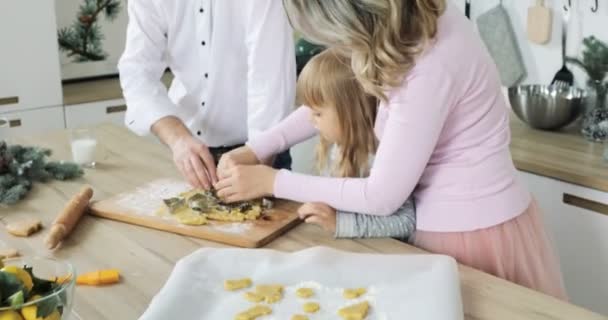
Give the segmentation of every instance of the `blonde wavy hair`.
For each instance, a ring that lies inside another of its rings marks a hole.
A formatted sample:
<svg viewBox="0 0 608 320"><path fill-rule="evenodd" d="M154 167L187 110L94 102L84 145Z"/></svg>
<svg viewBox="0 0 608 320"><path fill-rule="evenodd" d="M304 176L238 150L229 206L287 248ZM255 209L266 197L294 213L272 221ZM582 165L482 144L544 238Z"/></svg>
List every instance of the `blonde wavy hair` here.
<svg viewBox="0 0 608 320"><path fill-rule="evenodd" d="M349 58L341 55L335 50L327 49L310 60L306 65L299 76L297 86L298 100L313 109L332 108L336 111L338 122L335 124L340 133L340 141L336 143L338 148L338 155L331 167L328 164L333 143L321 138L316 150L317 169L321 172L328 171L332 176L347 177L359 177L368 175L370 166L370 155L376 151L378 142L373 131L378 100L374 96L366 94L352 71Z"/></svg>
<svg viewBox="0 0 608 320"><path fill-rule="evenodd" d="M436 35L438 19L445 9L446 0L283 0L287 14L294 28L302 33L308 40L331 47L336 47L350 55L352 70L366 92L386 101L386 91L401 84L405 75L412 69L416 58Z"/></svg>

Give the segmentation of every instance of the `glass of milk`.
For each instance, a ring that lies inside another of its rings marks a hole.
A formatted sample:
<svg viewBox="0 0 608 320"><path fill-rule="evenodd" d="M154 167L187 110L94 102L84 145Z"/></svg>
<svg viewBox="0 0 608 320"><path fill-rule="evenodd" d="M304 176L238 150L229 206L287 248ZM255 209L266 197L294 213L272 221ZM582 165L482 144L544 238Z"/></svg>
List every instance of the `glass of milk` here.
<svg viewBox="0 0 608 320"><path fill-rule="evenodd" d="M91 129L76 129L71 131L71 148L74 162L84 167L90 168L94 168L96 164L95 157L96 153L97 141Z"/></svg>

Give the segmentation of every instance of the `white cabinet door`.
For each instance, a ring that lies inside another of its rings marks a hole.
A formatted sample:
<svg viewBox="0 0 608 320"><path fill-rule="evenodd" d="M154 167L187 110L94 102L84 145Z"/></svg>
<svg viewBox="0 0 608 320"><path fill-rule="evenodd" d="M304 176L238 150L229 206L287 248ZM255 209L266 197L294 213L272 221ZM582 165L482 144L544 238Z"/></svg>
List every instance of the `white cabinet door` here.
<svg viewBox="0 0 608 320"><path fill-rule="evenodd" d="M557 250L567 290L572 302L576 304L603 314L608 314L608 306L606 302L608 298L608 270L608 216L601 212L608 212L608 206L579 195L585 193L595 196L598 191L584 188L544 177L522 172L520 176L534 195L544 213L545 223Z"/></svg>
<svg viewBox="0 0 608 320"><path fill-rule="evenodd" d="M0 38L2 43L0 53L0 112L21 111L28 109L62 105L62 98L61 81L54 9L54 1L16 0L1 0L0 5Z"/></svg>
<svg viewBox="0 0 608 320"><path fill-rule="evenodd" d="M45 108L20 112L13 112L0 114L0 139L9 138L24 135L28 135L50 130L65 129L63 107L58 105L57 107Z"/></svg>
<svg viewBox="0 0 608 320"><path fill-rule="evenodd" d="M120 125L124 125L124 120L126 109L125 101L121 99L112 100L65 106L66 124L68 128L76 128L89 126L107 122L114 123Z"/></svg>

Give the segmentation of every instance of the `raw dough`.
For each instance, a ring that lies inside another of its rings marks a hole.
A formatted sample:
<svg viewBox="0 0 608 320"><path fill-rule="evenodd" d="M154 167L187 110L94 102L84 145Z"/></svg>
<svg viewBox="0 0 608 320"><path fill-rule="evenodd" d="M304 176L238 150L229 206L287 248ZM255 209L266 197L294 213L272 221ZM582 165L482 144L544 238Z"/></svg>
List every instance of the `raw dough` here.
<svg viewBox="0 0 608 320"><path fill-rule="evenodd" d="M234 291L246 288L249 288L252 284L252 280L248 278L243 278L245 279L225 280L224 282L224 286L225 290L230 291Z"/></svg>
<svg viewBox="0 0 608 320"><path fill-rule="evenodd" d="M0 250L0 260L8 258L18 257L19 255L19 254L18 250L11 248L3 248L1 249Z"/></svg>
<svg viewBox="0 0 608 320"><path fill-rule="evenodd" d="M320 310L320 306L318 303L314 302L308 302L303 305L303 311L309 313L315 313Z"/></svg>
<svg viewBox="0 0 608 320"><path fill-rule="evenodd" d="M291 317L291 320L309 320L309 318L307 316L303 315L295 315Z"/></svg>
<svg viewBox="0 0 608 320"><path fill-rule="evenodd" d="M23 237L27 237L38 231L42 228L42 224L40 220L32 218L29 218L10 223L6 226L7 231L13 235Z"/></svg>
<svg viewBox="0 0 608 320"><path fill-rule="evenodd" d="M355 288L353 289L345 289L343 293L343 297L347 299L355 299L365 294L368 291L364 288Z"/></svg>
<svg viewBox="0 0 608 320"><path fill-rule="evenodd" d="M225 204L216 196L215 191L208 191L201 189L193 189L193 190L182 193L176 197L163 200L166 208L161 208L158 213L161 214L168 209L169 213L180 223L188 225L202 225L207 224L208 220L212 220L230 222L239 222L258 219L262 214L263 208L261 200L251 201L232 204Z"/></svg>
<svg viewBox="0 0 608 320"><path fill-rule="evenodd" d="M254 292L246 292L244 295L245 299L251 302L258 303L263 301L267 303L275 303L279 301L283 298L283 285L257 285Z"/></svg>
<svg viewBox="0 0 608 320"><path fill-rule="evenodd" d="M369 308L369 304L367 301L363 301L363 302L345 307L338 311L338 315L344 320L361 320L366 319Z"/></svg>
<svg viewBox="0 0 608 320"><path fill-rule="evenodd" d="M311 297L315 294L314 293L313 289L304 287L296 290L296 294L298 297L306 299Z"/></svg>
<svg viewBox="0 0 608 320"><path fill-rule="evenodd" d="M272 309L270 307L262 305L257 305L247 310L236 315L235 320L254 320L262 316L267 315L272 313Z"/></svg>

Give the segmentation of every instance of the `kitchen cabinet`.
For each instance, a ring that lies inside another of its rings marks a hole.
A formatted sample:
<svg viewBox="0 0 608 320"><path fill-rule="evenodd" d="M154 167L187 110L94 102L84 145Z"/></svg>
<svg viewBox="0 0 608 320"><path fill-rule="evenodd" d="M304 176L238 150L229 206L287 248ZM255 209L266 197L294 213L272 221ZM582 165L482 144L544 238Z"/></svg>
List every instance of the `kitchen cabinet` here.
<svg viewBox="0 0 608 320"><path fill-rule="evenodd" d="M9 138L32 134L52 130L62 129L65 128L63 106L56 106L58 107L44 108L33 110L14 112L4 113L0 114L0 139Z"/></svg>
<svg viewBox="0 0 608 320"><path fill-rule="evenodd" d="M54 14L49 14L55 11L54 1L14 0L1 0L0 5L0 39L2 39L2 50L0 50L0 59L2 67L0 71L0 113L18 111L62 105L62 96L59 57L56 33L57 28Z"/></svg>
<svg viewBox="0 0 608 320"><path fill-rule="evenodd" d="M65 110L66 124L67 128L76 128L96 125L104 122L108 122L123 126L126 109L126 105L124 99L115 99L111 100L101 101L96 102L71 105L66 105Z"/></svg>
<svg viewBox="0 0 608 320"><path fill-rule="evenodd" d="M608 314L608 306L606 302L608 295L608 281L605 280L608 270L608 194L595 190L524 172L520 172L521 181L526 184L535 197L544 213L545 223L558 254L567 290L572 302L579 305L603 314Z"/></svg>

